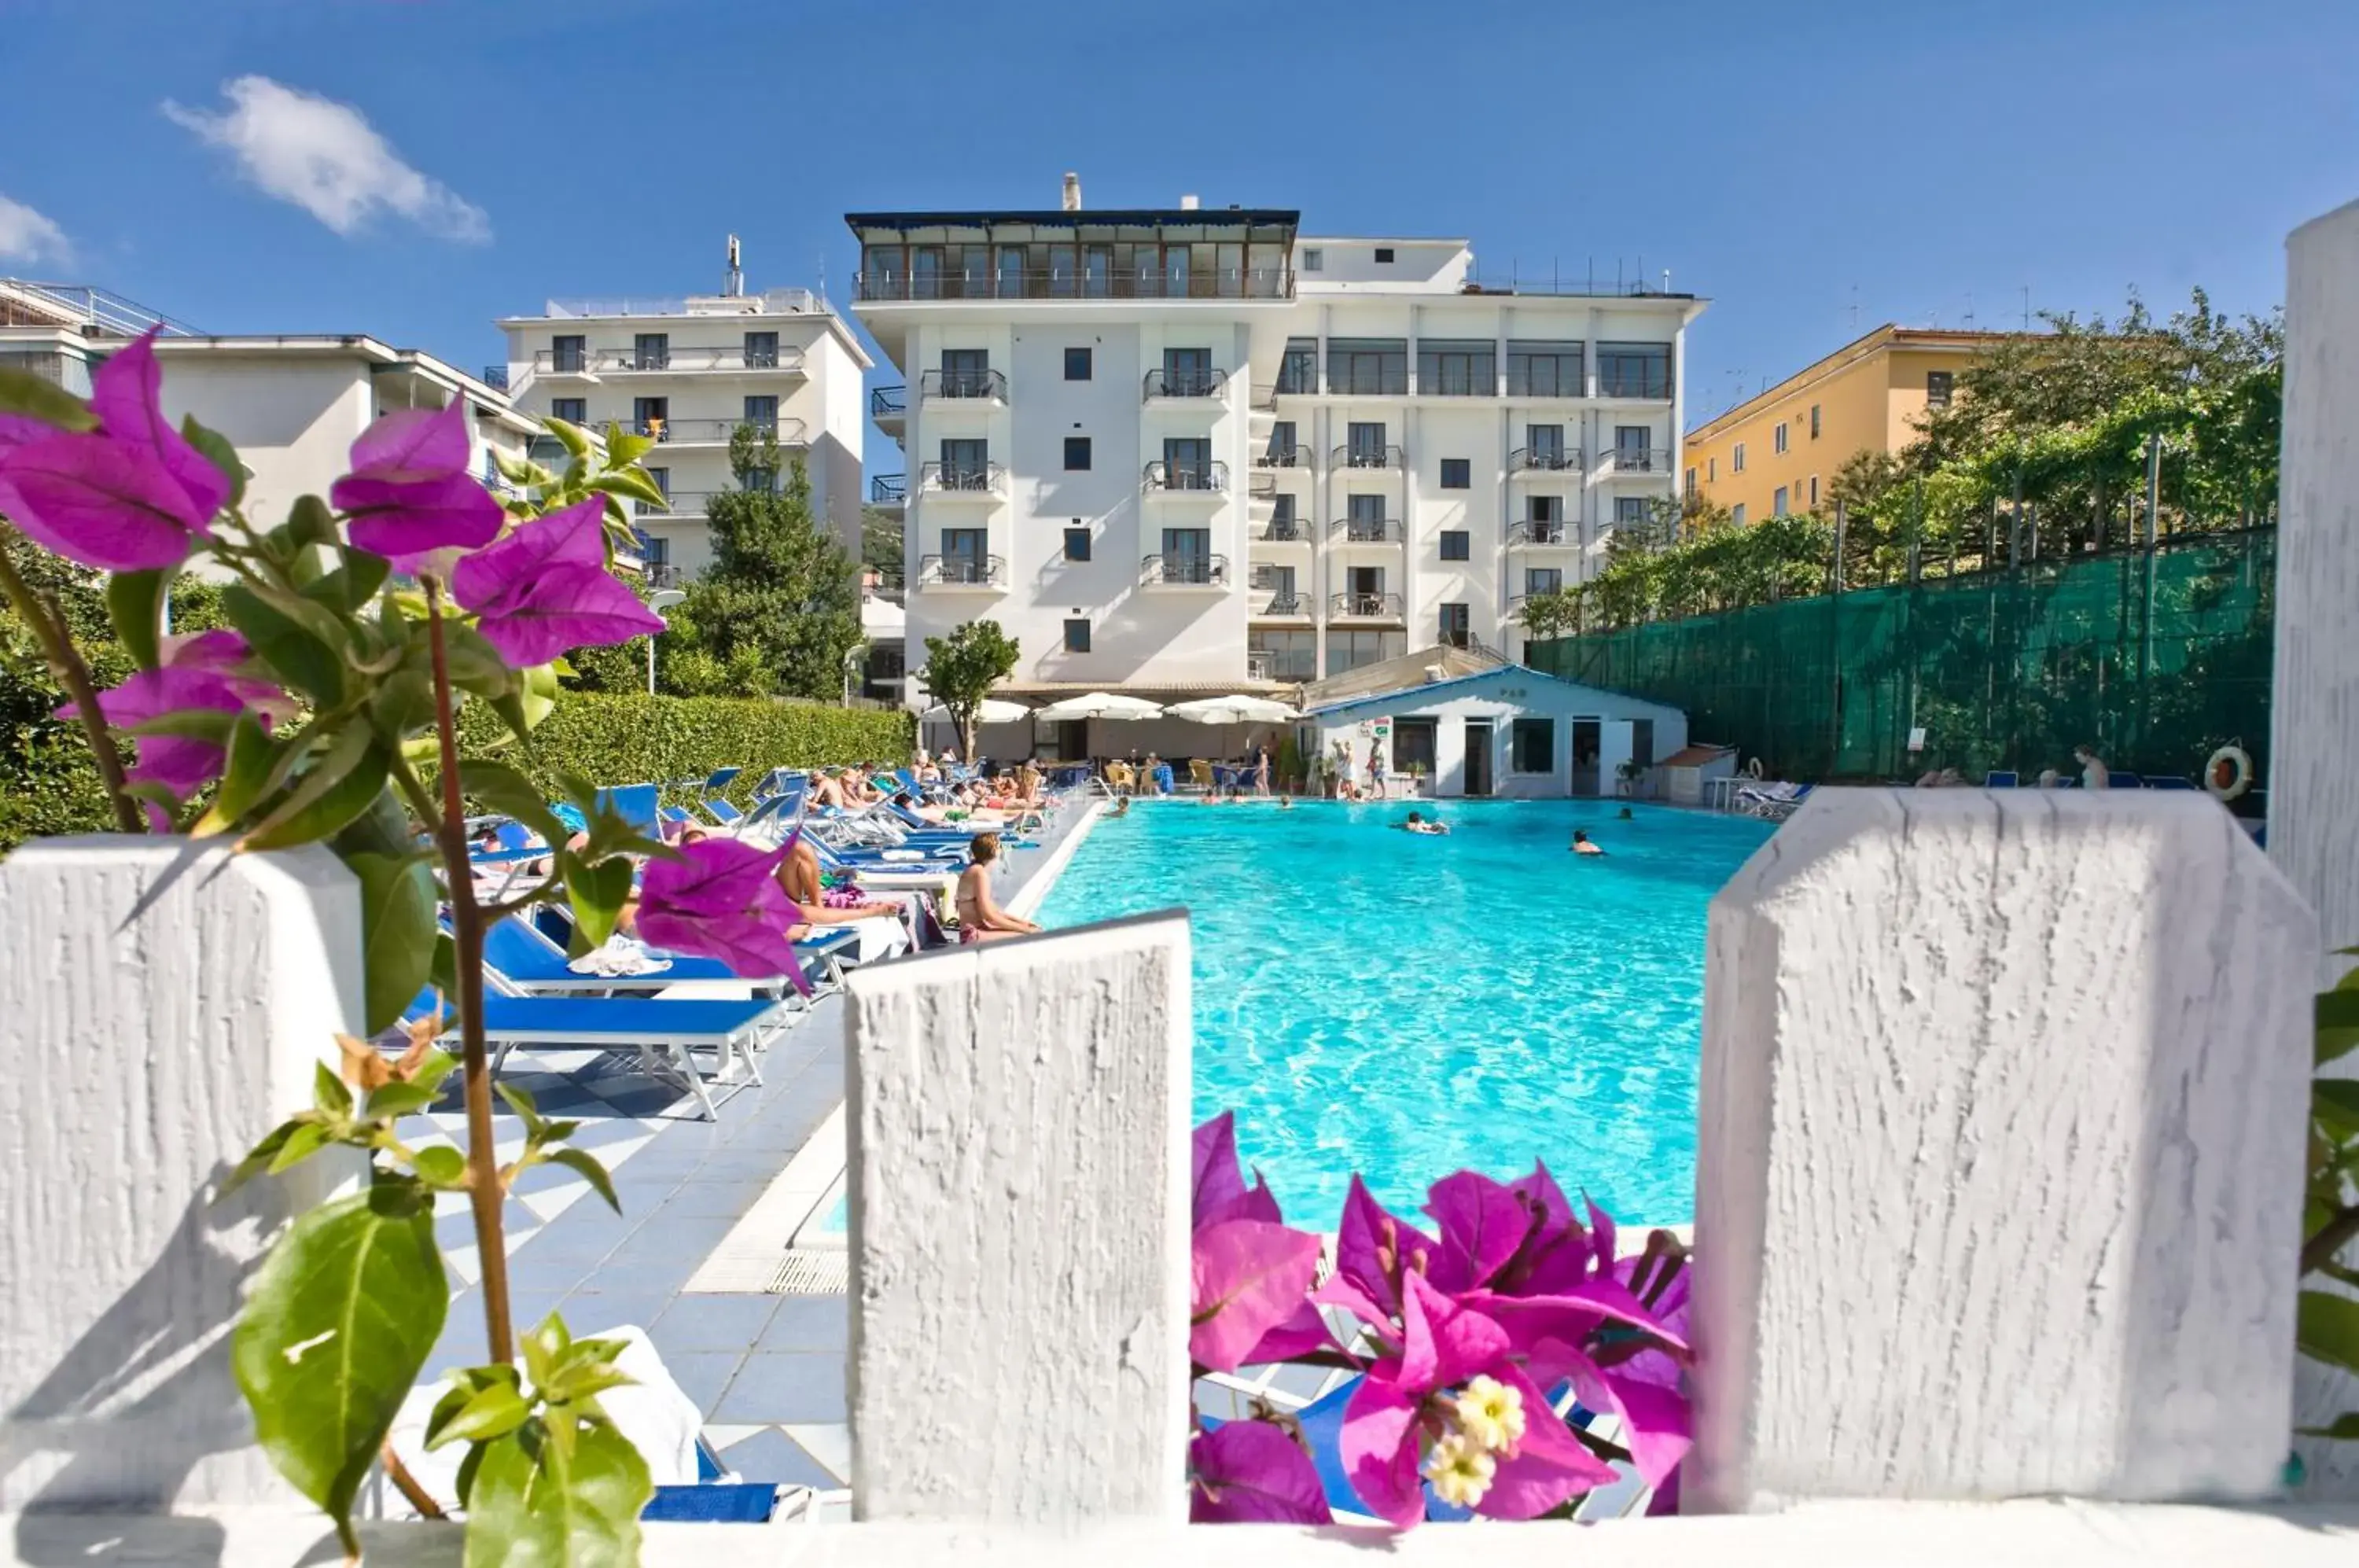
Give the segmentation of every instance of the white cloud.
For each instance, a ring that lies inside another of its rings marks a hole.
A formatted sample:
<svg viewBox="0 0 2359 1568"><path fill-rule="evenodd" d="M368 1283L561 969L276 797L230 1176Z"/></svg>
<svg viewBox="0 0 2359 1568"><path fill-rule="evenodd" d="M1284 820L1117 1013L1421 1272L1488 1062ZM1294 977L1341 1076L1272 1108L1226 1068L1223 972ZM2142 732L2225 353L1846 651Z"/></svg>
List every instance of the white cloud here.
<svg viewBox="0 0 2359 1568"><path fill-rule="evenodd" d="M53 221L34 209L0 194L0 260L29 265L49 262L62 264L71 261L71 248L62 229Z"/></svg>
<svg viewBox="0 0 2359 1568"><path fill-rule="evenodd" d="M479 244L491 238L487 215L451 190L408 164L355 108L255 75L245 75L223 85L230 107L221 114L191 109L166 101L163 113L206 141L234 153L244 175L265 191L302 207L339 234L352 235L381 211L398 215L438 237Z"/></svg>

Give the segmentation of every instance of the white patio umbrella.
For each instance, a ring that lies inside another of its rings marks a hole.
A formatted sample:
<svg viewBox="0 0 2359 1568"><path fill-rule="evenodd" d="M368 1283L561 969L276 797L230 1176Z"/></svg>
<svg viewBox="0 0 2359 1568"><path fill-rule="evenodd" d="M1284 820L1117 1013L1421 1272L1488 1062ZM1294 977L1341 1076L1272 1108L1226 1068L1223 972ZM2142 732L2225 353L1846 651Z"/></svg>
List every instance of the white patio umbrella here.
<svg viewBox="0 0 2359 1568"><path fill-rule="evenodd" d="M998 699L987 699L979 704L975 716L979 724L994 724L1017 722L1028 717L1033 711L1022 703ZM951 716L946 705L938 703L923 711L922 718L929 720L947 720Z"/></svg>
<svg viewBox="0 0 2359 1568"><path fill-rule="evenodd" d="M1245 694L1237 694L1190 701L1171 705L1167 711L1169 715L1208 724L1277 724L1300 717L1295 710L1274 700Z"/></svg>
<svg viewBox="0 0 2359 1568"><path fill-rule="evenodd" d="M1036 710L1039 718L1055 721L1092 719L1142 720L1160 717L1164 710L1157 704L1144 700L1103 691L1094 691L1062 700Z"/></svg>

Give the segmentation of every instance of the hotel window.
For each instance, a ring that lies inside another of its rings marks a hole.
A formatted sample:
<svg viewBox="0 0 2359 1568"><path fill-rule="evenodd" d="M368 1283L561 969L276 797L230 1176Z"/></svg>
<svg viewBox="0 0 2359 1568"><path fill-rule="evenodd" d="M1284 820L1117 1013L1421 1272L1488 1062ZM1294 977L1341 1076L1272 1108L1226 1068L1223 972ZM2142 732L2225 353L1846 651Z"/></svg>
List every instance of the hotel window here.
<svg viewBox="0 0 2359 1568"><path fill-rule="evenodd" d="M1781 485L1775 488L1773 493L1772 510L1773 517L1784 517L1788 515L1788 487Z"/></svg>
<svg viewBox="0 0 2359 1568"><path fill-rule="evenodd" d="M1731 519L1734 526L1742 528L1745 524L1747 508L1744 503L1737 503L1731 508Z"/></svg>
<svg viewBox="0 0 2359 1568"><path fill-rule="evenodd" d="M1317 679L1316 633L1311 631L1266 628L1248 630L1247 649L1249 656L1256 656L1266 664L1266 678L1277 681L1307 681Z"/></svg>
<svg viewBox="0 0 2359 1568"><path fill-rule="evenodd" d="M1318 352L1315 339L1291 338L1287 343L1280 364L1276 391L1280 394L1315 394L1318 390Z"/></svg>
<svg viewBox="0 0 2359 1568"><path fill-rule="evenodd" d="M778 417L778 400L776 395L745 396L743 400L743 421L761 431L775 435L777 430Z"/></svg>
<svg viewBox="0 0 2359 1568"><path fill-rule="evenodd" d="M1820 439L1821 431L1821 409L1820 405L1812 405L1810 411L1810 436L1813 441Z"/></svg>
<svg viewBox="0 0 2359 1568"><path fill-rule="evenodd" d="M747 332L743 334L743 353L745 365L749 368L776 368L779 362L779 349L778 333L774 331Z"/></svg>
<svg viewBox="0 0 2359 1568"><path fill-rule="evenodd" d="M1445 561L1466 561L1471 560L1470 534L1466 529L1442 530L1439 535L1440 559Z"/></svg>
<svg viewBox="0 0 2359 1568"><path fill-rule="evenodd" d="M1298 540L1305 538L1296 514L1296 496L1289 493L1281 492L1273 497L1273 509L1266 538L1274 540Z"/></svg>
<svg viewBox="0 0 2359 1568"><path fill-rule="evenodd" d="M669 368L669 334L662 332L635 334L634 367L640 370L663 370Z"/></svg>
<svg viewBox="0 0 2359 1568"><path fill-rule="evenodd" d="M1091 623L1086 619L1075 618L1063 621L1063 641L1065 652L1072 653L1085 653L1091 651Z"/></svg>
<svg viewBox="0 0 2359 1568"><path fill-rule="evenodd" d="M550 407L551 417L577 425L587 424L587 398L553 398Z"/></svg>
<svg viewBox="0 0 2359 1568"><path fill-rule="evenodd" d="M1323 250L1313 247L1304 249L1301 255L1301 267L1303 271L1315 272L1323 270Z"/></svg>
<svg viewBox="0 0 2359 1568"><path fill-rule="evenodd" d="M1495 349L1492 341L1420 341L1419 354L1419 391L1422 396L1493 397L1497 384Z"/></svg>
<svg viewBox="0 0 2359 1568"><path fill-rule="evenodd" d="M1690 464L1684 470L1683 487L1686 496L1691 499L1696 495L1698 489L1697 469Z"/></svg>
<svg viewBox="0 0 2359 1568"><path fill-rule="evenodd" d="M1064 468L1068 471L1089 471L1092 466L1092 439L1087 437L1067 437L1064 441Z"/></svg>
<svg viewBox="0 0 2359 1568"><path fill-rule="evenodd" d="M1408 391L1408 359L1406 340L1355 340L1335 339L1329 342L1327 369L1330 394L1364 396L1403 396Z"/></svg>
<svg viewBox="0 0 2359 1568"><path fill-rule="evenodd" d="M1953 386L1953 373L1946 371L1927 372L1926 381L1927 401L1929 407L1947 407L1951 399Z"/></svg>
<svg viewBox="0 0 2359 1568"><path fill-rule="evenodd" d="M1471 488L1471 460L1461 458L1443 458L1440 463L1440 488L1446 490L1463 490Z"/></svg>
<svg viewBox="0 0 2359 1568"><path fill-rule="evenodd" d="M1090 381L1093 377L1093 349L1085 347L1066 347L1063 357L1064 379L1068 381Z"/></svg>
<svg viewBox="0 0 2359 1568"><path fill-rule="evenodd" d="M1085 562L1091 560L1091 532L1086 527L1073 527L1063 529L1063 558L1069 562Z"/></svg>
<svg viewBox="0 0 2359 1568"><path fill-rule="evenodd" d="M1669 343L1606 343L1597 345L1599 396L1614 397L1667 399L1672 396Z"/></svg>
<svg viewBox="0 0 2359 1568"><path fill-rule="evenodd" d="M581 335L556 335L551 340L551 368L558 372L582 372L587 370L586 337Z"/></svg>
<svg viewBox="0 0 2359 1568"><path fill-rule="evenodd" d="M1266 449L1266 459L1270 466L1295 467L1300 460L1296 421L1285 420L1274 422Z"/></svg>
<svg viewBox="0 0 2359 1568"><path fill-rule="evenodd" d="M1814 511L1820 504L1820 477L1814 474L1809 477L1808 485L1809 507Z"/></svg>
<svg viewBox="0 0 2359 1568"><path fill-rule="evenodd" d="M1620 496L1615 498L1614 526L1618 528L1635 528L1646 527L1649 520L1649 500L1643 496Z"/></svg>
<svg viewBox="0 0 2359 1568"><path fill-rule="evenodd" d="M1732 473L1742 474L1745 470L1745 443L1738 442L1734 445L1732 455Z"/></svg>
<svg viewBox="0 0 2359 1568"><path fill-rule="evenodd" d="M1393 247L1375 247L1374 254L1374 261L1379 265L1389 265L1395 261L1395 252Z"/></svg>
<svg viewBox="0 0 2359 1568"><path fill-rule="evenodd" d="M1511 722L1511 769L1517 774L1549 774L1554 772L1554 720L1548 718L1519 717Z"/></svg>
<svg viewBox="0 0 2359 1568"><path fill-rule="evenodd" d="M1507 345L1507 396L1538 397L1577 397L1583 395L1583 345L1577 342L1510 341Z"/></svg>
<svg viewBox="0 0 2359 1568"><path fill-rule="evenodd" d="M1388 449L1386 424L1377 421L1352 421L1347 424L1347 465L1355 468L1386 467Z"/></svg>
<svg viewBox="0 0 2359 1568"><path fill-rule="evenodd" d="M1562 568L1527 568L1525 579L1525 596L1553 595L1562 591Z"/></svg>
<svg viewBox="0 0 2359 1568"><path fill-rule="evenodd" d="M1781 420L1774 427L1773 442L1774 452L1781 455L1789 450L1788 425Z"/></svg>

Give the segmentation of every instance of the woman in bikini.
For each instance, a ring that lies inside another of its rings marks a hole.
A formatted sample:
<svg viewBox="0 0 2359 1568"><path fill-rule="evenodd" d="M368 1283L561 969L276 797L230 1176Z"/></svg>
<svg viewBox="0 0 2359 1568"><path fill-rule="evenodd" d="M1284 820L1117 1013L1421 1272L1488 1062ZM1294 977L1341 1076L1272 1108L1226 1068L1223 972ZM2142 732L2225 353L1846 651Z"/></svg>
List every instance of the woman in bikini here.
<svg viewBox="0 0 2359 1568"><path fill-rule="evenodd" d="M971 863L962 874L957 887L956 902L962 943L988 942L1039 931L1040 926L1007 913L997 905L990 886L991 866L1000 854L997 834L985 832L976 835L970 845Z"/></svg>

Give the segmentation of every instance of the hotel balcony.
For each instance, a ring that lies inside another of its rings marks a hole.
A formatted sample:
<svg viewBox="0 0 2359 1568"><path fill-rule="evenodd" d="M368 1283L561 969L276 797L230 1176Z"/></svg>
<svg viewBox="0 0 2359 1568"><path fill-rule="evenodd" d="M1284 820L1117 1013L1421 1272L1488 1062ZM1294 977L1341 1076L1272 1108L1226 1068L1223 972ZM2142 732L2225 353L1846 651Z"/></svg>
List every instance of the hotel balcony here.
<svg viewBox="0 0 2359 1568"><path fill-rule="evenodd" d="M1593 396L1600 399L1615 399L1628 401L1669 401L1673 395L1672 378L1666 371L1627 371L1611 372L1601 369L1596 377Z"/></svg>
<svg viewBox="0 0 2359 1568"><path fill-rule="evenodd" d="M1407 466L1405 449L1398 444L1366 446L1346 444L1335 447L1331 455L1331 467L1337 471L1374 471L1386 472L1405 471Z"/></svg>
<svg viewBox="0 0 2359 1568"><path fill-rule="evenodd" d="M979 556L958 554L923 556L911 586L918 591L930 593L1003 593L1008 584L1005 560L997 555Z"/></svg>
<svg viewBox="0 0 2359 1568"><path fill-rule="evenodd" d="M1268 547L1309 547L1312 541L1311 525L1299 517L1264 519L1253 527L1249 539L1255 545Z"/></svg>
<svg viewBox="0 0 2359 1568"><path fill-rule="evenodd" d="M563 350L544 349L536 351L532 356L532 372L536 378L566 378L596 379L592 354L585 349Z"/></svg>
<svg viewBox="0 0 2359 1568"><path fill-rule="evenodd" d="M1283 449L1266 449L1254 457L1250 465L1256 470L1288 472L1308 474L1311 465L1310 449L1298 445Z"/></svg>
<svg viewBox="0 0 2359 1568"><path fill-rule="evenodd" d="M876 387L870 392L869 409L871 419L884 432L899 441L906 427L908 389L905 384Z"/></svg>
<svg viewBox="0 0 2359 1568"><path fill-rule="evenodd" d="M1216 299L1289 300L1295 297L1295 278L1291 268L1214 267L1198 270L1114 273L1086 271L1080 267L1005 267L951 272L864 271L853 276L853 299L856 303L923 303L968 300Z"/></svg>
<svg viewBox="0 0 2359 1568"><path fill-rule="evenodd" d="M1139 581L1143 588L1197 589L1225 589L1230 584L1228 558L1221 554L1203 555L1165 552L1147 555L1142 561Z"/></svg>
<svg viewBox="0 0 2359 1568"><path fill-rule="evenodd" d="M1193 401L1223 398L1228 381L1227 372L1216 369L1183 369L1156 368L1147 372L1142 379L1143 401L1150 405L1161 402Z"/></svg>
<svg viewBox="0 0 2359 1568"><path fill-rule="evenodd" d="M1329 528L1330 546L1375 546L1396 547L1405 543L1405 527L1400 519L1346 517L1333 520Z"/></svg>
<svg viewBox="0 0 2359 1568"><path fill-rule="evenodd" d="M1335 621L1399 622L1403 616L1403 598L1400 593L1385 592L1364 593L1345 592L1331 595L1328 604L1328 620Z"/></svg>
<svg viewBox="0 0 2359 1568"><path fill-rule="evenodd" d="M886 507L898 507L905 505L907 496L907 474L878 474L870 476L869 501L871 505Z"/></svg>
<svg viewBox="0 0 2359 1568"><path fill-rule="evenodd" d="M1312 613L1313 602L1310 596L1283 581L1270 568L1258 566L1252 571L1249 584L1253 596L1249 605L1249 615L1255 619L1308 620Z"/></svg>
<svg viewBox="0 0 2359 1568"><path fill-rule="evenodd" d="M674 492L668 495L664 503L660 504L641 500L634 501L635 517L676 519L702 518L707 513L709 500L716 492Z"/></svg>
<svg viewBox="0 0 2359 1568"><path fill-rule="evenodd" d="M740 425L752 427L757 441L765 434L772 436L782 445L800 445L806 443L806 424L799 419L756 420L720 419L636 419L617 417L594 422L592 427L603 430L607 423L620 427L624 431L656 440L660 444L673 446L727 445Z"/></svg>
<svg viewBox="0 0 2359 1568"><path fill-rule="evenodd" d="M1199 463L1180 463L1160 460L1147 463L1143 472L1143 485L1150 496L1178 499L1196 499L1217 502L1224 496L1230 486L1229 468L1224 461L1213 460Z"/></svg>
<svg viewBox="0 0 2359 1568"><path fill-rule="evenodd" d="M1507 465L1510 477L1560 478L1577 482L1584 476L1583 453L1581 448L1516 448L1510 453Z"/></svg>
<svg viewBox="0 0 2359 1568"><path fill-rule="evenodd" d="M920 467L919 490L929 499L969 501L989 505L1004 497L1008 485L1006 466L993 462L980 466L947 466L938 462L928 462Z"/></svg>
<svg viewBox="0 0 2359 1568"><path fill-rule="evenodd" d="M1607 454L1606 470L1611 474L1668 474L1670 470L1670 453L1669 449L1627 449L1616 448Z"/></svg>
<svg viewBox="0 0 2359 1568"><path fill-rule="evenodd" d="M1508 549L1558 549L1577 550L1581 548L1580 529L1575 523L1564 520L1521 519L1509 525L1506 541Z"/></svg>
<svg viewBox="0 0 2359 1568"><path fill-rule="evenodd" d="M803 355L798 348L749 348L742 344L719 345L669 345L663 348L597 350L587 355L592 376L665 374L803 374Z"/></svg>
<svg viewBox="0 0 2359 1568"><path fill-rule="evenodd" d="M996 369L937 369L921 372L919 395L923 405L1005 408L1008 403L1006 375Z"/></svg>

